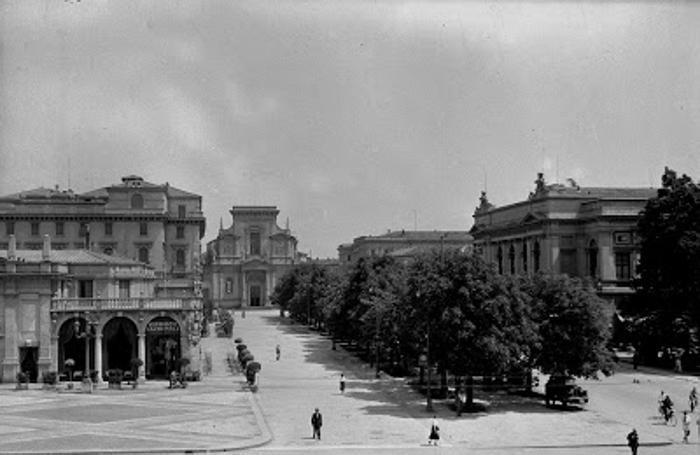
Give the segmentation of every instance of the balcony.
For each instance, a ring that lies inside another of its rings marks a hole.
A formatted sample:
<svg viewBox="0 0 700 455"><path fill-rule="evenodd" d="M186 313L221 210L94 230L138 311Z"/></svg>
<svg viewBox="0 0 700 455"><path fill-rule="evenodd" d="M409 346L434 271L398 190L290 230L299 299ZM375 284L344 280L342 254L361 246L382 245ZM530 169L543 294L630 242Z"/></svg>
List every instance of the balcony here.
<svg viewBox="0 0 700 455"><path fill-rule="evenodd" d="M202 306L202 299L192 298L54 298L51 302L51 312L110 311L149 311L172 310L182 310L186 311L201 310Z"/></svg>

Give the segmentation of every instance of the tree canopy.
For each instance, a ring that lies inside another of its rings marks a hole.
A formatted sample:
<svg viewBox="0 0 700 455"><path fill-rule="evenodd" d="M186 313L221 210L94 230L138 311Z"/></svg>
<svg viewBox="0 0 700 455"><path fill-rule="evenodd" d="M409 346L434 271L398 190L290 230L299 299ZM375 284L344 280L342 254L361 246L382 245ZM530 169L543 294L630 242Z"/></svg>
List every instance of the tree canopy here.
<svg viewBox="0 0 700 455"><path fill-rule="evenodd" d="M640 342L650 350L670 348L696 349L696 335L700 321L700 216L700 187L687 175L678 176L675 171L666 168L662 178L662 185L656 197L649 200L641 215L638 226L641 243L641 257L638 269L639 275L637 282L638 294L628 312L638 317L636 326Z"/></svg>

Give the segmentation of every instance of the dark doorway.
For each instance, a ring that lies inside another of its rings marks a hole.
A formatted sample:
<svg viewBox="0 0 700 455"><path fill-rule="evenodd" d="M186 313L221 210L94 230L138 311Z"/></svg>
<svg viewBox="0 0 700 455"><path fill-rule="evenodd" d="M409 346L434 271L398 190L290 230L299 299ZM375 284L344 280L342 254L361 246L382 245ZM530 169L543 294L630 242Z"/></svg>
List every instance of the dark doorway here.
<svg viewBox="0 0 700 455"><path fill-rule="evenodd" d="M149 379L160 379L167 378L170 372L177 368L177 363L181 357L180 334L180 328L177 322L168 317L158 317L153 320L147 325L146 330L147 355L146 362L146 377Z"/></svg>
<svg viewBox="0 0 700 455"><path fill-rule="evenodd" d="M250 306L260 306L261 304L261 287L257 285L251 285L250 288Z"/></svg>
<svg viewBox="0 0 700 455"><path fill-rule="evenodd" d="M104 371L115 369L119 369L123 371L130 371L132 367L130 363L132 359L137 357L137 329L134 323L129 319L122 317L112 318L105 326L104 333L105 347L106 351Z"/></svg>
<svg viewBox="0 0 700 455"><path fill-rule="evenodd" d="M86 340L86 329L89 330L84 318L71 318L62 325L59 331L59 347L58 366L59 372L65 374L68 378L72 372L83 372L86 368L90 369L94 369L94 338L88 335ZM68 368L65 364L67 359L72 359L74 363L72 368ZM86 365L86 353L88 356L89 365Z"/></svg>
<svg viewBox="0 0 700 455"><path fill-rule="evenodd" d="M19 350L20 367L21 371L27 374L29 378L29 381L33 383L37 382L38 374L38 347L20 347Z"/></svg>

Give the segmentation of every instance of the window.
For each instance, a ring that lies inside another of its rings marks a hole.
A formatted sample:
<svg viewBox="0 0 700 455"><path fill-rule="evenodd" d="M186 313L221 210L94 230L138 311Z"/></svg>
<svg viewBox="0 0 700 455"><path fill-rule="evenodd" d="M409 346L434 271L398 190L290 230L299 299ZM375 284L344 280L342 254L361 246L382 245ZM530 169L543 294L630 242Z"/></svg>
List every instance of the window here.
<svg viewBox="0 0 700 455"><path fill-rule="evenodd" d="M79 227L79 235L80 237L84 237L88 235L89 231L89 227L87 223L81 223Z"/></svg>
<svg viewBox="0 0 700 455"><path fill-rule="evenodd" d="M499 246L497 252L498 274L503 274L503 251L501 246Z"/></svg>
<svg viewBox="0 0 700 455"><path fill-rule="evenodd" d="M78 298L91 298L93 295L93 280L78 280Z"/></svg>
<svg viewBox="0 0 700 455"><path fill-rule="evenodd" d="M510 272L511 274L515 274L515 250L513 245L511 245L509 251L509 258Z"/></svg>
<svg viewBox="0 0 700 455"><path fill-rule="evenodd" d="M111 222L105 222L104 228L105 234L105 236L112 236L113 234L113 223Z"/></svg>
<svg viewBox="0 0 700 455"><path fill-rule="evenodd" d="M541 255L540 246L539 242L536 241L533 248L533 263L534 271L537 272L540 270L540 257Z"/></svg>
<svg viewBox="0 0 700 455"><path fill-rule="evenodd" d="M260 233L258 232L251 232L250 235L250 254L253 255L260 255L261 249L261 244Z"/></svg>
<svg viewBox="0 0 700 455"><path fill-rule="evenodd" d="M177 226L176 229L176 238L181 239L183 239L185 236L185 227L183 226Z"/></svg>
<svg viewBox="0 0 700 455"><path fill-rule="evenodd" d="M225 291L228 295L229 294L233 292L233 282L231 278L227 278L225 284Z"/></svg>
<svg viewBox="0 0 700 455"><path fill-rule="evenodd" d="M185 265L185 250L183 249L179 249L177 250L176 251L176 265L182 267L186 266Z"/></svg>
<svg viewBox="0 0 700 455"><path fill-rule="evenodd" d="M60 221L57 221L55 224L55 235L58 236L63 236L64 234L64 222Z"/></svg>
<svg viewBox="0 0 700 455"><path fill-rule="evenodd" d="M148 223L144 222L141 222L139 226L141 236L147 236L148 234Z"/></svg>
<svg viewBox="0 0 700 455"><path fill-rule="evenodd" d="M631 280L631 256L629 252L615 252L615 260L616 276L617 280Z"/></svg>
<svg viewBox="0 0 700 455"><path fill-rule="evenodd" d="M136 209L142 209L144 206L144 201L143 197L139 194L134 194L131 199L131 208Z"/></svg>
<svg viewBox="0 0 700 455"><path fill-rule="evenodd" d="M590 241L588 251L588 268L589 276L593 277L597 277L598 274L597 269L598 263L597 265L598 259L598 249L596 241L594 239Z"/></svg>
<svg viewBox="0 0 700 455"><path fill-rule="evenodd" d="M31 235L34 236L38 236L39 234L40 223L38 222L31 222Z"/></svg>
<svg viewBox="0 0 700 455"><path fill-rule="evenodd" d="M106 247L105 249L104 247L103 253L107 255L112 255L113 253L113 248L111 247Z"/></svg>
<svg viewBox="0 0 700 455"><path fill-rule="evenodd" d="M14 235L15 231L15 225L13 221L7 221L6 224L6 235Z"/></svg>
<svg viewBox="0 0 700 455"><path fill-rule="evenodd" d="M178 205L178 217L181 218L185 218L186 216L186 206L184 205Z"/></svg>
<svg viewBox="0 0 700 455"><path fill-rule="evenodd" d="M528 269L528 258L527 243L523 242L522 249L522 256L521 254L522 262L522 268L523 272L527 273Z"/></svg>
<svg viewBox="0 0 700 455"><path fill-rule="evenodd" d="M130 298L130 281L128 280L119 280L119 298Z"/></svg>
<svg viewBox="0 0 700 455"><path fill-rule="evenodd" d="M138 251L139 261L148 264L149 262L149 251L147 247L140 247Z"/></svg>

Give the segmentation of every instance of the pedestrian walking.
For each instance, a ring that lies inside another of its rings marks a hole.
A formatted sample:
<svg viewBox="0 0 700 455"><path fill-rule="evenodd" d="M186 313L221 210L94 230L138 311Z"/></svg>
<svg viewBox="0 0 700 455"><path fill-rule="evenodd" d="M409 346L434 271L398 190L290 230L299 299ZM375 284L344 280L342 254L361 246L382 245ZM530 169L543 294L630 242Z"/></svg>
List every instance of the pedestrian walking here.
<svg viewBox="0 0 700 455"><path fill-rule="evenodd" d="M439 430L438 422L437 421L436 416L433 416L429 437L429 441L428 444L431 445L438 445L440 437Z"/></svg>
<svg viewBox="0 0 700 455"><path fill-rule="evenodd" d="M311 422L313 430L313 434L312 438L314 439L318 438L320 441L321 437L321 428L323 423L322 419L322 415L317 407L311 417Z"/></svg>
<svg viewBox="0 0 700 455"><path fill-rule="evenodd" d="M697 406L698 402L698 397L696 387L693 387L689 395L689 400L690 410L691 414Z"/></svg>
<svg viewBox="0 0 700 455"><path fill-rule="evenodd" d="M633 429L627 436L628 446L630 447L632 455L637 455L637 451L639 446L639 440L638 435L636 431L637 430L633 428Z"/></svg>
<svg viewBox="0 0 700 455"><path fill-rule="evenodd" d="M277 344L275 350L276 356L276 360L279 361L280 359L281 353L281 349L279 344Z"/></svg>
<svg viewBox="0 0 700 455"><path fill-rule="evenodd" d="M343 393L345 389L345 378L343 373L341 373L339 383L340 392Z"/></svg>
<svg viewBox="0 0 700 455"><path fill-rule="evenodd" d="M684 443L688 443L688 438L690 434L690 429L691 419L689 414L688 411L684 411L683 414L682 424L683 432L683 441Z"/></svg>

